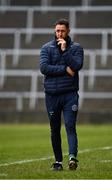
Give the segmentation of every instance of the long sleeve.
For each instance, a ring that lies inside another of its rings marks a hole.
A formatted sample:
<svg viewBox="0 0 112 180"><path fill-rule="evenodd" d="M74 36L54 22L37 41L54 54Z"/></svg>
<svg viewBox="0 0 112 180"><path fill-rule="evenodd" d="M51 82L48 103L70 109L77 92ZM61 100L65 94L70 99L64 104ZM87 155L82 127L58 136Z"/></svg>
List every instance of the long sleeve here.
<svg viewBox="0 0 112 180"><path fill-rule="evenodd" d="M74 71L78 71L82 68L83 64L84 55L83 50L84 49L80 46L75 47L74 45L75 48L71 47L73 48L68 51L64 53L65 60L67 65L68 66Z"/></svg>
<svg viewBox="0 0 112 180"><path fill-rule="evenodd" d="M43 46L41 50L40 57L40 69L42 74L47 75L57 76L65 74L66 70L66 66L64 65L56 65L58 64L54 65L50 64L50 54L47 47Z"/></svg>

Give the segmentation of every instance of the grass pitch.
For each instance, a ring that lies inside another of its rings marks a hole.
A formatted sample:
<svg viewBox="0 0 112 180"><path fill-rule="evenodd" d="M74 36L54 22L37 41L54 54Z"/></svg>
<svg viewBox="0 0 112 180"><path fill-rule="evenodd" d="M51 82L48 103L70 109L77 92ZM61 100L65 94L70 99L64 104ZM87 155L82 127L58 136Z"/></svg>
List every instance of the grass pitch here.
<svg viewBox="0 0 112 180"><path fill-rule="evenodd" d="M64 170L60 172L54 172L50 170L51 165L54 161L53 156L50 139L50 134L49 125L37 125L39 124L32 125L0 125L0 179L82 179L112 179L112 125L77 125L77 130L79 142L79 153L78 155L79 165L76 171L72 171L68 170L68 154L67 156L68 149L65 130L63 125L62 128L62 143L64 158L63 162Z"/></svg>

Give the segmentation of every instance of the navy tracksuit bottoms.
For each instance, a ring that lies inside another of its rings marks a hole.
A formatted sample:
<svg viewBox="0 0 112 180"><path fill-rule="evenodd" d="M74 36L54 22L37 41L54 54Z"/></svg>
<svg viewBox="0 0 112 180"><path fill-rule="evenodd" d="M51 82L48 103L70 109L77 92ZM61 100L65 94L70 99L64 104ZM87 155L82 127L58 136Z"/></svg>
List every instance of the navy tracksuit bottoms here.
<svg viewBox="0 0 112 180"><path fill-rule="evenodd" d="M52 95L46 94L46 106L50 122L51 132L51 139L53 150L55 156L55 160L60 162L63 160L61 142L61 131L60 133L61 127L61 113L63 112L65 126L67 135L69 151L69 155L73 155L77 158L78 144L76 129L76 122L78 107L78 99L79 97L77 92L69 92L71 93L67 93L59 95Z"/></svg>

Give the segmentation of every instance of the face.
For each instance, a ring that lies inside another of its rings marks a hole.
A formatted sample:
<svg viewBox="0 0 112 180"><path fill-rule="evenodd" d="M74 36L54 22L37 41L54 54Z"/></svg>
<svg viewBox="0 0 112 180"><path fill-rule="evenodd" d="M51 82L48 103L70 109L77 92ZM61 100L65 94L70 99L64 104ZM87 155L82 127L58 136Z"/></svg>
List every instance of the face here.
<svg viewBox="0 0 112 180"><path fill-rule="evenodd" d="M57 24L55 27L55 34L57 39L61 38L64 39L68 36L70 30L64 25Z"/></svg>

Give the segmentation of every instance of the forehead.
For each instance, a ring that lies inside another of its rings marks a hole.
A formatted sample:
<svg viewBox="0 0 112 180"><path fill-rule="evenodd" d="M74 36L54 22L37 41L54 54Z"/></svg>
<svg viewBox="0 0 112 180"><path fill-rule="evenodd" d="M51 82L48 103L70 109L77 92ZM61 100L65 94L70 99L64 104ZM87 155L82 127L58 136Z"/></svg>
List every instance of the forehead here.
<svg viewBox="0 0 112 180"><path fill-rule="evenodd" d="M56 31L58 29L62 30L66 30L68 28L64 25L57 24L55 27Z"/></svg>

